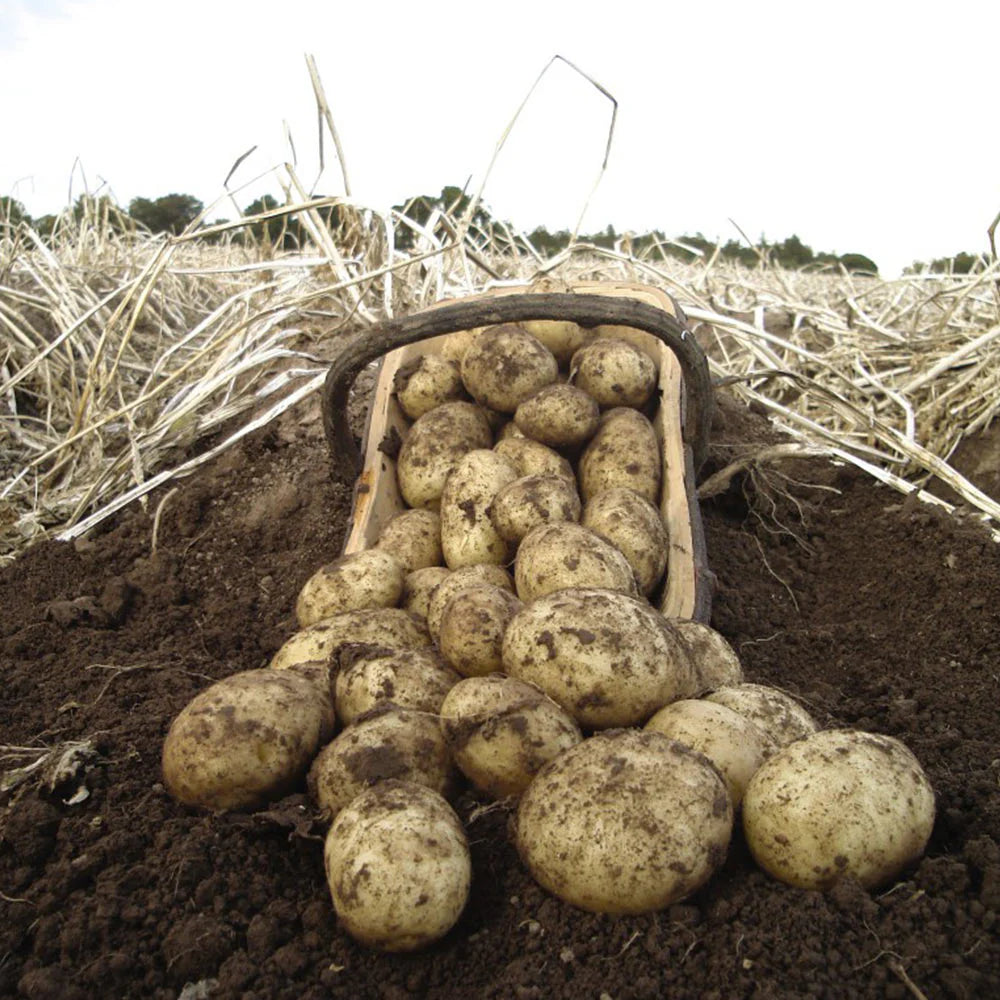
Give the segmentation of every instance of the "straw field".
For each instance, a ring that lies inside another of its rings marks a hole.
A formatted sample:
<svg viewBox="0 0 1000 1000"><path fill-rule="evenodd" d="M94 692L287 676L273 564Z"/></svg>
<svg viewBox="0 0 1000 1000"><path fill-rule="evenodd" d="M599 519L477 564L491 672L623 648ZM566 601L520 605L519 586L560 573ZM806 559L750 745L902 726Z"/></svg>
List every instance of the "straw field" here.
<svg viewBox="0 0 1000 1000"><path fill-rule="evenodd" d="M40 537L76 538L129 502L147 503L151 491L180 477L317 390L338 346L387 317L407 314L447 297L473 293L496 281L635 280L662 286L679 300L712 361L713 375L737 396L762 408L792 437L789 444L733 457L737 468L776 466L801 451L855 464L899 491L949 506L922 490L933 477L948 484L968 511L1000 530L1000 506L948 464L960 442L989 426L1000 408L1000 269L996 259L966 275L914 275L893 282L844 273L787 271L765 262L753 270L710 258L683 265L656 246L634 256L625 238L614 251L577 243L553 259L542 259L524 236L498 224L486 232L442 212L420 225L403 214L375 212L348 199L308 199L291 170L282 178L289 204L273 212L217 227L171 238L119 230L96 209L61 225L47 242L26 226L0 228L0 562L7 562ZM295 214L310 236L305 249L287 253L242 237L256 221ZM400 226L415 234L404 252L393 241ZM328 228L323 210L338 204L338 227Z"/></svg>

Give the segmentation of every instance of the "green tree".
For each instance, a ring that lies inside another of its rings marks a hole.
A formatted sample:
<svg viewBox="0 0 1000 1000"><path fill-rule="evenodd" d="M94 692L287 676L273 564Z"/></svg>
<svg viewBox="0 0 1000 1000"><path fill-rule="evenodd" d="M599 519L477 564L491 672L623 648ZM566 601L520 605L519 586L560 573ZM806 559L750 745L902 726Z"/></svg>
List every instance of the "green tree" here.
<svg viewBox="0 0 1000 1000"><path fill-rule="evenodd" d="M155 199L136 197L129 203L129 214L133 219L152 233L159 233L163 232L177 235L184 231L201 213L204 207L200 200L187 194L172 193Z"/></svg>
<svg viewBox="0 0 1000 1000"><path fill-rule="evenodd" d="M23 204L9 196L0 196L0 230L7 229L11 230L23 223L31 223L32 221Z"/></svg>
<svg viewBox="0 0 1000 1000"><path fill-rule="evenodd" d="M839 262L848 272L855 273L869 273L874 275L878 275L878 266L868 257L859 253L847 253L839 257Z"/></svg>

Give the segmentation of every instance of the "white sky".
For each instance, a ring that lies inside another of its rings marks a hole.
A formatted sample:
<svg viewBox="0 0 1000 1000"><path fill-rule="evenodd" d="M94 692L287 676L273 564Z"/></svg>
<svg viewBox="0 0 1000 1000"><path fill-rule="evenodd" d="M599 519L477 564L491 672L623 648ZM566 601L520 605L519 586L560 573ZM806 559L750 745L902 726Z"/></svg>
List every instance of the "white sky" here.
<svg viewBox="0 0 1000 1000"><path fill-rule="evenodd" d="M316 115L303 54L314 54L345 150L354 196L378 208L483 174L498 139L542 66L557 52L574 62L618 98L619 116L608 169L584 219L583 230L660 228L673 235L699 230L711 238L739 238L730 217L749 235L779 239L795 233L816 250L866 252L888 277L913 260L987 248L985 230L1000 208L1000 3L995 0L784 2L666 2L506 0L491 3L258 0L0 0L0 193L16 196L34 216L59 210L70 197L105 183L119 202L183 191L210 203L223 193L222 182L237 156L258 145L231 183L245 183L291 157L282 123L291 128L303 182L313 184L318 170ZM494 213L525 227L572 228L585 203L603 156L611 105L580 77L557 64L530 103L486 188L485 200ZM329 140L326 171L316 186L318 193L343 193ZM281 195L275 180L267 177L237 194L241 207L266 191Z"/></svg>

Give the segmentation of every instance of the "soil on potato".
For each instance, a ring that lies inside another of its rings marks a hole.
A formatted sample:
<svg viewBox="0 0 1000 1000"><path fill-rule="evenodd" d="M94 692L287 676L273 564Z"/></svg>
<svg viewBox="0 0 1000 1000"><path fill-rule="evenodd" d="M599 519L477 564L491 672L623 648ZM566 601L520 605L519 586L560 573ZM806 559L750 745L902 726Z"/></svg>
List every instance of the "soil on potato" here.
<svg viewBox="0 0 1000 1000"><path fill-rule="evenodd" d="M502 807L484 812L468 792L456 799L471 840L475 879L466 913L447 939L417 955L384 955L364 949L338 929L323 876L321 834L304 795L292 796L257 814L206 815L174 804L159 781L160 746L171 719L198 690L230 672L262 666L294 628L291 611L298 588L319 565L339 554L350 495L330 474L316 405L260 432L142 510L135 505L83 543L38 545L0 575L0 773L35 761L37 747L60 748L63 768L38 767L0 798L0 995L34 998L366 998L439 997L589 998L1000 997L1000 611L1000 549L970 521L943 518L850 470L814 461L767 472L770 482L744 477L703 507L711 566L719 578L712 623L737 647L749 679L778 685L803 699L825 726L856 726L902 738L923 762L938 795L938 817L926 857L889 887L871 893L848 881L826 894L789 889L757 870L737 832L722 870L692 898L652 916L615 918L576 911L537 887L517 860ZM769 433L763 421L729 404L716 424L714 464Z"/></svg>

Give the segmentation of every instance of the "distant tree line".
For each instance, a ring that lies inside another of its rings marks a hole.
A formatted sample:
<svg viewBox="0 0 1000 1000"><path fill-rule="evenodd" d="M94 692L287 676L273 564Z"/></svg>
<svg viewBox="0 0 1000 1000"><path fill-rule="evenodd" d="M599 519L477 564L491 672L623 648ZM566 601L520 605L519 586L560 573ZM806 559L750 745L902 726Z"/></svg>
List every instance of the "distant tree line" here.
<svg viewBox="0 0 1000 1000"><path fill-rule="evenodd" d="M864 254L816 252L796 235L772 243L762 236L754 246L732 239L720 246L699 232L670 238L660 229L641 234L619 233L610 224L602 230L578 236L578 241L609 249L621 247L635 254L658 252L686 261L717 257L754 267L763 260L789 269L841 267L850 272L878 274L877 264ZM108 196L81 195L68 212L32 219L21 203L10 197L0 197L0 232L28 223L43 237L48 239L67 216L79 221L86 214L111 231L141 230L176 235L188 229L204 212L203 202L189 194L172 193L155 198L135 197L124 209ZM394 233L397 248L410 251L417 245L422 227L449 227L449 221L465 217L471 203L470 196L457 186L445 186L438 195L417 195L393 207L415 225L397 219ZM297 249L311 240L306 225L294 214L255 221L228 237L277 249ZM911 264L907 273L967 273L986 260L984 255L964 253ZM470 218L474 236L502 244L517 240L513 227L499 224L484 205L479 204ZM551 257L569 246L573 235L567 230L549 231L540 225L527 234L528 241L542 256ZM253 217L281 209L282 203L270 195L264 195L244 207L243 215ZM319 209L320 219L332 231L344 221L337 205Z"/></svg>

